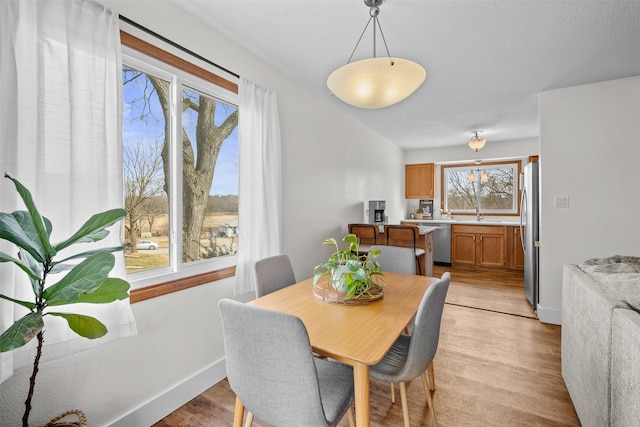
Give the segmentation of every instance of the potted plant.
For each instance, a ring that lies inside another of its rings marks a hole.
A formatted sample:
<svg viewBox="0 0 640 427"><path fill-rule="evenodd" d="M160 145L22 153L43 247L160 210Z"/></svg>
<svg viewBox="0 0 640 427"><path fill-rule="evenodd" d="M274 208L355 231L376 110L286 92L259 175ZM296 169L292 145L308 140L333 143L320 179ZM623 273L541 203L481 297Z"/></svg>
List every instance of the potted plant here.
<svg viewBox="0 0 640 427"><path fill-rule="evenodd" d="M384 295L384 285L380 264L375 260L380 253L379 249L370 250L367 254L361 254L357 237L353 234L348 234L341 240L348 245L341 250L337 241L333 238L326 239L322 244L336 247L336 251L329 257L327 261L316 266L313 271L314 275L313 279L314 293L318 298L325 300L329 297L330 302L355 303L371 302L381 299ZM325 279L321 283L321 278Z"/></svg>
<svg viewBox="0 0 640 427"><path fill-rule="evenodd" d="M416 211L416 219L423 219L424 210L422 208L418 208Z"/></svg>
<svg viewBox="0 0 640 427"><path fill-rule="evenodd" d="M54 316L64 318L72 330L80 336L92 339L104 336L108 329L96 318L79 314L58 311L58 307L78 303L108 303L128 298L129 283L122 279L107 277L116 262L113 253L120 251L129 245L95 249L58 259L59 252L76 244L100 241L109 234L107 228L123 218L126 214L125 209L113 209L94 215L69 238L56 244L50 242L52 224L47 218L40 215L28 190L17 180L5 174L14 184L28 211L0 212L0 238L17 246L17 258L0 251L0 262L11 262L28 276L34 300L24 301L0 294L0 298L14 303L26 309L27 313L0 335L0 352L12 351L37 338L37 349L22 421L24 427L28 426L28 421L43 344L45 316ZM54 277L58 279L56 283L50 283ZM57 274L67 272L61 278Z"/></svg>

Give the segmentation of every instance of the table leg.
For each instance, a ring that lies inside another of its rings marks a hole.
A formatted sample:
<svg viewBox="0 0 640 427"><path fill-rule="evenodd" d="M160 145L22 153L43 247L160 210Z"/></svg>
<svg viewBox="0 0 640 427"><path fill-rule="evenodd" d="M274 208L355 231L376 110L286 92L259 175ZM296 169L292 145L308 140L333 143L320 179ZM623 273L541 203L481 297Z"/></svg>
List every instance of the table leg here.
<svg viewBox="0 0 640 427"><path fill-rule="evenodd" d="M364 363L355 363L354 368L355 407L356 415L356 427L370 427L370 402L369 379L369 366Z"/></svg>
<svg viewBox="0 0 640 427"><path fill-rule="evenodd" d="M235 406L234 419L233 426L236 427L242 427L243 418L244 414L244 406L243 404L237 396L236 399Z"/></svg>

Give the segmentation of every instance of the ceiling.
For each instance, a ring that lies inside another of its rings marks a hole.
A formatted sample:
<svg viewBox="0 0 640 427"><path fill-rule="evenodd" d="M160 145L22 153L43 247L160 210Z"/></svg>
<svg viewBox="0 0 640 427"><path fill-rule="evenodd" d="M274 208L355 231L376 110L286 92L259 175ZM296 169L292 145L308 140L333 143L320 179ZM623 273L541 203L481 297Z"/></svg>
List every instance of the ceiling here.
<svg viewBox="0 0 640 427"><path fill-rule="evenodd" d="M346 63L369 18L369 10L362 0L172 0L197 17L317 93L403 149L415 149L464 145L474 130L481 130L488 142L533 138L539 135L538 94L543 91L640 75L640 1L603 0L386 0L380 7L379 19L391 55L416 61L426 69L427 79L415 93L397 105L377 110L361 109L345 104L330 94L325 81L332 71ZM351 61L373 56L373 40L370 25ZM378 57L386 54L378 36Z"/></svg>

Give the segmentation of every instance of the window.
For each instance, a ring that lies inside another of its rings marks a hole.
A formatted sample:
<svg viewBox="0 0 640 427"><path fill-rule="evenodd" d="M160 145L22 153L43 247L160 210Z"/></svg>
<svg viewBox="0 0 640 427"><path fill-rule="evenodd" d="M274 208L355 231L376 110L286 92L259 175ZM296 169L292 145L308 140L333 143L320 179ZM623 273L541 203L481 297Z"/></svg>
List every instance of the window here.
<svg viewBox="0 0 640 427"><path fill-rule="evenodd" d="M520 162L494 162L482 164L442 165L442 197L443 210L459 214L475 214L477 207L482 215L517 215L519 207L518 203Z"/></svg>
<svg viewBox="0 0 640 427"><path fill-rule="evenodd" d="M237 94L208 80L123 46L123 138L124 204L128 214L125 223L124 240L132 245L125 255L128 278L136 288L158 282L158 275L169 281L236 264L238 222L238 185L239 167L237 127L238 121Z"/></svg>

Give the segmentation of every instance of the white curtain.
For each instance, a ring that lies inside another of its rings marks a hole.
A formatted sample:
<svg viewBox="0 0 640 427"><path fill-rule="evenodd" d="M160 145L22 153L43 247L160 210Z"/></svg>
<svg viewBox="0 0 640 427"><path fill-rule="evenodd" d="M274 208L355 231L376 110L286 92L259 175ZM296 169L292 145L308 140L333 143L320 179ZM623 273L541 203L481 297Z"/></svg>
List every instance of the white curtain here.
<svg viewBox="0 0 640 427"><path fill-rule="evenodd" d="M254 263L260 259L280 253L281 231L281 169L280 130L276 95L271 91L260 87L244 78L240 78L239 91L239 152L240 162L238 258L236 270L235 295L241 295L255 290Z"/></svg>
<svg viewBox="0 0 640 427"><path fill-rule="evenodd" d="M88 0L43 1L35 0L1 0L0 5L0 87L3 91L0 106L0 174L8 173L23 183L31 192L41 214L49 218L53 223L52 242L58 242L70 237L92 214L123 206L121 143L121 67L118 17L98 3ZM54 359L136 333L136 328L129 300L108 304L82 304L65 306L65 311L82 313L96 317L108 327L108 335L95 341L80 337L70 330L64 320L47 316L45 320L45 346L42 360ZM25 275L10 263L0 263L0 293L33 302L33 295ZM28 345L9 353L0 353L0 382L10 376L15 369L32 365L36 342L35 338ZM26 209L9 179L0 178L0 212ZM15 320L27 313L24 308L0 299L0 330L4 331ZM120 226L112 226L110 236L99 243L105 246L120 245ZM117 263L110 276L126 278L123 253L116 253ZM5 242L0 248L3 252L14 254L16 249ZM90 250L88 245L80 245L79 251Z"/></svg>

